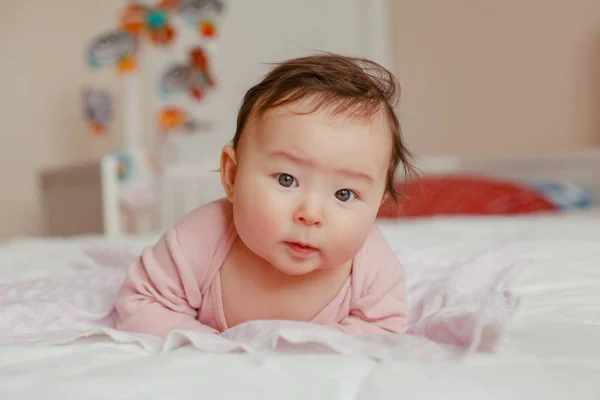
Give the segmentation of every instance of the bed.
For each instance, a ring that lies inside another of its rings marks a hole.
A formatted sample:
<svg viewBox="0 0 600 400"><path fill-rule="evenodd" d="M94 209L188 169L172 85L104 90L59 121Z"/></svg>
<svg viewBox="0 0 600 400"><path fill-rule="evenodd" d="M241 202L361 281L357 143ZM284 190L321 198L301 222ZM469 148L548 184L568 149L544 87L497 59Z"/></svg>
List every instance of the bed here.
<svg viewBox="0 0 600 400"><path fill-rule="evenodd" d="M600 241L600 207L594 205L576 210L508 216L439 216L432 218L378 219L379 227L405 265L409 276L409 301L416 302L428 291L449 293L450 288L454 296L436 297L425 306L447 327L457 320L463 329L470 320L455 319L457 310L463 312L474 304L486 305L486 321L479 320L478 340L448 346L447 337L428 333L433 321L414 330L416 338L422 334L428 341L391 341L387 343L344 342L344 338L331 338L330 342L299 339L298 330L271 336L247 334L244 345L226 347L234 341L206 344L207 338L179 335L160 343L148 338L131 338L97 326L110 327L112 317L110 299L124 266L137 251L156 240L159 231L131 236L120 229L122 224L115 195L114 160L104 160L105 234L57 239L18 239L0 244L0 399L103 399L112 398L193 399L197 398L296 399L456 399L475 398L498 399L600 399ZM599 194L600 156L596 151L558 156L496 159L426 158L417 162L422 173L468 173L524 181L551 178L586 184ZM166 225L195 206L220 195L212 162L171 166L163 175L161 221ZM519 267L501 279L485 281L490 290L481 295L479 281L469 281L487 268L504 273L508 264ZM420 313L424 317L424 308L413 307Z"/></svg>

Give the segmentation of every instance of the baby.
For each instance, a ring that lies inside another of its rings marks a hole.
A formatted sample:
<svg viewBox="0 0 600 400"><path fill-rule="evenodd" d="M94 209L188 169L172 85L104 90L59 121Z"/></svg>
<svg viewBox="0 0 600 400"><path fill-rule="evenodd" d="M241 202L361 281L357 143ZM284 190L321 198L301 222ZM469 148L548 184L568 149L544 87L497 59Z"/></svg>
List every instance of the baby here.
<svg viewBox="0 0 600 400"><path fill-rule="evenodd" d="M409 155L402 141L398 120L393 109L397 88L392 74L374 62L327 54L289 60L279 65L246 93L238 115L236 132L231 144L223 147L220 172L226 198L200 206L167 231L153 247L145 249L131 268L117 298L118 329L165 337L171 330L190 330L219 333L250 320L295 320L324 325L349 334L403 333L406 316L404 273L394 253L374 224L381 203L389 196L396 196L393 186L396 169L400 165L410 173Z"/></svg>

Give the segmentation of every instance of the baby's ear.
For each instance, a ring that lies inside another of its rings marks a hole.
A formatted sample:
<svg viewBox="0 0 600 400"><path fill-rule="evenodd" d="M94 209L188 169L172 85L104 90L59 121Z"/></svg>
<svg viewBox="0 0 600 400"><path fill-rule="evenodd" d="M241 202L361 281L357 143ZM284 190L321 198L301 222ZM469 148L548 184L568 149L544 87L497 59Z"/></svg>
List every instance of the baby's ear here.
<svg viewBox="0 0 600 400"><path fill-rule="evenodd" d="M233 196L236 173L237 173L237 155L235 149L230 145L226 145L222 151L220 164L221 180L224 190L229 201L233 203Z"/></svg>

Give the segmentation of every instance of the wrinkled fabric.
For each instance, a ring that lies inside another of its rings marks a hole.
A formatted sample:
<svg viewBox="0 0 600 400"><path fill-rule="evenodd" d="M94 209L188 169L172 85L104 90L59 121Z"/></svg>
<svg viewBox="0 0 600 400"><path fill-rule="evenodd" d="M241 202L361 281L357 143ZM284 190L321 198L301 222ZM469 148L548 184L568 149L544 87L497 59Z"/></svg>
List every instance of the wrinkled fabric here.
<svg viewBox="0 0 600 400"><path fill-rule="evenodd" d="M90 240L67 248L49 246L26 254L27 246L0 252L0 267L48 260L51 254L62 264L55 275L0 280L0 345L24 344L31 345L52 345L63 344L94 335L105 335L118 342L135 343L152 352L170 351L182 346L191 346L206 352L262 352L275 351L298 352L327 352L368 357L379 360L406 358L427 361L457 359L473 352L492 352L501 341L506 326L512 319L519 303L513 288L515 276L524 264L507 247L483 251L460 263L431 259L422 251L403 251L399 256L406 270L408 309L408 326L405 334L369 336L353 336L319 325L289 321L251 321L219 334L175 330L164 340L157 337L114 330L116 318L114 306L117 292L124 279L127 268L139 253L139 246Z"/></svg>

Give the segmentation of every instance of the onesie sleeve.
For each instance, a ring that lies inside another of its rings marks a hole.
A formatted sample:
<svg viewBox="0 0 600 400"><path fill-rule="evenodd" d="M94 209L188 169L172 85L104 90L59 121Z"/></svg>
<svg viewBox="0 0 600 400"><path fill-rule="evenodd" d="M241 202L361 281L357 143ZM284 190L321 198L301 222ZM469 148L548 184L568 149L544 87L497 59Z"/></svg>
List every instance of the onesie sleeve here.
<svg viewBox="0 0 600 400"><path fill-rule="evenodd" d="M129 269L125 281L119 291L116 302L117 320L116 328L120 330L148 334L165 338L171 330L190 330L213 333L219 333L216 329L202 324L197 319L203 298L201 290L213 254L219 240L219 228L223 225L219 210L214 205L192 214L166 232L154 246L144 249L142 253Z"/></svg>
<svg viewBox="0 0 600 400"><path fill-rule="evenodd" d="M353 335L370 335L396 333L404 333L407 314L404 271L397 257L380 232L375 228L368 238L366 244L358 259L355 276L356 282L353 282L353 289L355 293L351 302L349 315L332 327Z"/></svg>
<svg viewBox="0 0 600 400"><path fill-rule="evenodd" d="M121 330L148 334L165 338L170 331L178 329L217 333L215 329L203 325L196 319L198 310L202 301L202 296L195 276L191 270L177 242L177 233L175 228L171 228L154 246L143 250L142 254L129 269L127 277L118 294L116 304L118 316L117 329Z"/></svg>

